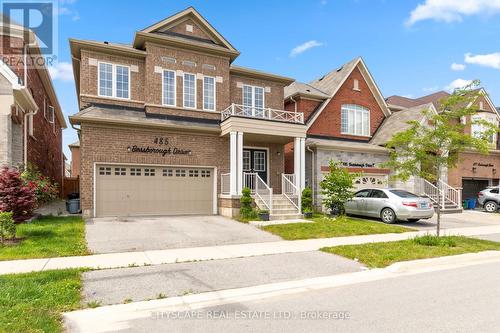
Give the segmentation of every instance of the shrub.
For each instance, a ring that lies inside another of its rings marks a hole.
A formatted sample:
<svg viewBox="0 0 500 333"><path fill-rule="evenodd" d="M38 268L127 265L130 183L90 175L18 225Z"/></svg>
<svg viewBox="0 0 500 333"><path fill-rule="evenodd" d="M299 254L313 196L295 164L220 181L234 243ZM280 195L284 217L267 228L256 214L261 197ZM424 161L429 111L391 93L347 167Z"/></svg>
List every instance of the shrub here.
<svg viewBox="0 0 500 333"><path fill-rule="evenodd" d="M456 245L456 239L452 237L440 237L435 235L425 234L427 235L419 236L415 237L413 240L416 244L426 246L436 246L451 247L455 247Z"/></svg>
<svg viewBox="0 0 500 333"><path fill-rule="evenodd" d="M312 191L310 187L306 187L302 192L301 203L302 212L304 213L313 211L312 202Z"/></svg>
<svg viewBox="0 0 500 333"><path fill-rule="evenodd" d="M22 173L22 178L27 186L33 189L36 197L36 204L39 206L57 199L58 195L58 187L57 183L53 183L49 178L42 175L34 165L28 164L24 171Z"/></svg>
<svg viewBox="0 0 500 333"><path fill-rule="evenodd" d="M9 238L14 238L16 233L16 226L14 221L12 217L13 216L12 212L0 212L0 240L1 244L4 244L4 241Z"/></svg>
<svg viewBox="0 0 500 333"><path fill-rule="evenodd" d="M18 170L5 167L0 170L0 212L12 212L15 221L20 222L25 220L31 217L36 204L35 202L36 198L33 189L25 185Z"/></svg>
<svg viewBox="0 0 500 333"><path fill-rule="evenodd" d="M244 218L250 218L256 215L252 207L252 204L253 200L251 196L251 191L249 188L245 187L242 191L242 195L240 199L240 215Z"/></svg>
<svg viewBox="0 0 500 333"><path fill-rule="evenodd" d="M353 183L354 179L359 176L358 174L350 173L337 162L331 160L329 167L330 171L321 182L320 185L322 189L322 193L324 198L323 201L324 205L328 207L333 212L338 210L342 215L344 212L344 203L352 198L354 194L353 189L354 188Z"/></svg>

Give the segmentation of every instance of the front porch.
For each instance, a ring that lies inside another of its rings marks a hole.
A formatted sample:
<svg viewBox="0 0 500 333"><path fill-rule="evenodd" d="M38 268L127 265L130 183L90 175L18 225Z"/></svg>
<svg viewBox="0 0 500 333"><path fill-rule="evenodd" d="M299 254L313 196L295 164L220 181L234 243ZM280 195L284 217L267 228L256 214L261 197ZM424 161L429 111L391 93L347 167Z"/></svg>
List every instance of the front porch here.
<svg viewBox="0 0 500 333"><path fill-rule="evenodd" d="M301 214L300 199L302 190L305 186L305 144L306 130L301 113L290 112L282 110L273 110L265 108L257 108L232 105L222 115L222 136L229 136L229 172L222 174L220 181L221 187L219 199L224 200L219 210L222 215L234 216L239 208L239 201L243 188L249 188L255 201L256 206L261 210L268 210L272 219L285 218L297 218ZM293 142L294 147L294 164L295 168L293 174L285 174L285 145ZM228 207L227 201L238 201L231 203Z"/></svg>

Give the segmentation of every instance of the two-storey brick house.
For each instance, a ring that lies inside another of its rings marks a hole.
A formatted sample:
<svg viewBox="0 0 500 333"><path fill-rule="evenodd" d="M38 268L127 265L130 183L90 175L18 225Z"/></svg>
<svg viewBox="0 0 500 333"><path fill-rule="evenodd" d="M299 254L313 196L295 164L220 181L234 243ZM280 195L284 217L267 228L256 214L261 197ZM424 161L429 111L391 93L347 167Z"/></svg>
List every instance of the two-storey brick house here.
<svg viewBox="0 0 500 333"><path fill-rule="evenodd" d="M388 161L388 152L385 148L371 142L372 138L384 121L391 113L377 85L362 58L357 58L309 83L302 83L296 82L285 88L285 110L303 112L307 129L305 165L305 183L313 189L315 206L321 206L321 194L320 183L324 176L329 170L329 161L333 160L341 163L351 172L362 173L362 177L356 178L355 185L357 189L368 187L387 187L389 180L388 176L391 170L382 167L381 163ZM288 173L293 170L295 163L293 146L289 144L286 148L286 167Z"/></svg>
<svg viewBox="0 0 500 333"><path fill-rule="evenodd" d="M32 31L28 31L29 41L24 36L25 28L16 24L0 21L1 56L0 65L0 166L6 165L13 167L23 166L29 163L37 167L43 175L52 179L62 186L64 174L64 161L62 147L62 131L67 126L48 71Z"/></svg>
<svg viewBox="0 0 500 333"><path fill-rule="evenodd" d="M242 187L250 187L260 208L270 210L273 216L286 216L299 213L298 195L303 184L306 127L303 123L302 113L284 110L284 87L292 83L294 79L232 65L240 53L192 7L179 13L137 32L131 45L70 39L70 43L80 111L70 118L71 123L80 127L80 178L81 206L85 216L186 214L220 214L233 216L238 210ZM292 141L296 148L297 168L285 175L284 146Z"/></svg>

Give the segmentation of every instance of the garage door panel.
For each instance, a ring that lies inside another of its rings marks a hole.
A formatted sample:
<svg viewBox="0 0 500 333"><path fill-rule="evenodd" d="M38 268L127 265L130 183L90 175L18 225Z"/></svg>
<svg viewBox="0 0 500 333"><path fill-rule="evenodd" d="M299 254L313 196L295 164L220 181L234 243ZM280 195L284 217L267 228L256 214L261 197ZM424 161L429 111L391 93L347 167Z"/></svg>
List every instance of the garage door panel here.
<svg viewBox="0 0 500 333"><path fill-rule="evenodd" d="M119 166L115 167L105 166L98 166L96 182L96 211L98 216L156 215L203 214L212 214L213 204L213 170L192 168Z"/></svg>

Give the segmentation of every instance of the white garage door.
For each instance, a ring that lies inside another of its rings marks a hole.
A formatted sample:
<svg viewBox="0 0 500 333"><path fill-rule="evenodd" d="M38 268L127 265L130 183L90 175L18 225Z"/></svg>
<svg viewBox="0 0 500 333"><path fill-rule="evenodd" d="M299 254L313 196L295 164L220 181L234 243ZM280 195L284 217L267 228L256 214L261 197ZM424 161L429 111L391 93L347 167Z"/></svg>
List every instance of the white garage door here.
<svg viewBox="0 0 500 333"><path fill-rule="evenodd" d="M164 167L99 165L96 171L96 216L126 216L159 215L204 214L212 214L214 197L213 190L213 169Z"/></svg>
<svg viewBox="0 0 500 333"><path fill-rule="evenodd" d="M354 184L355 190L359 190L367 188L387 188L388 186L388 176L386 175L364 175L355 179Z"/></svg>

